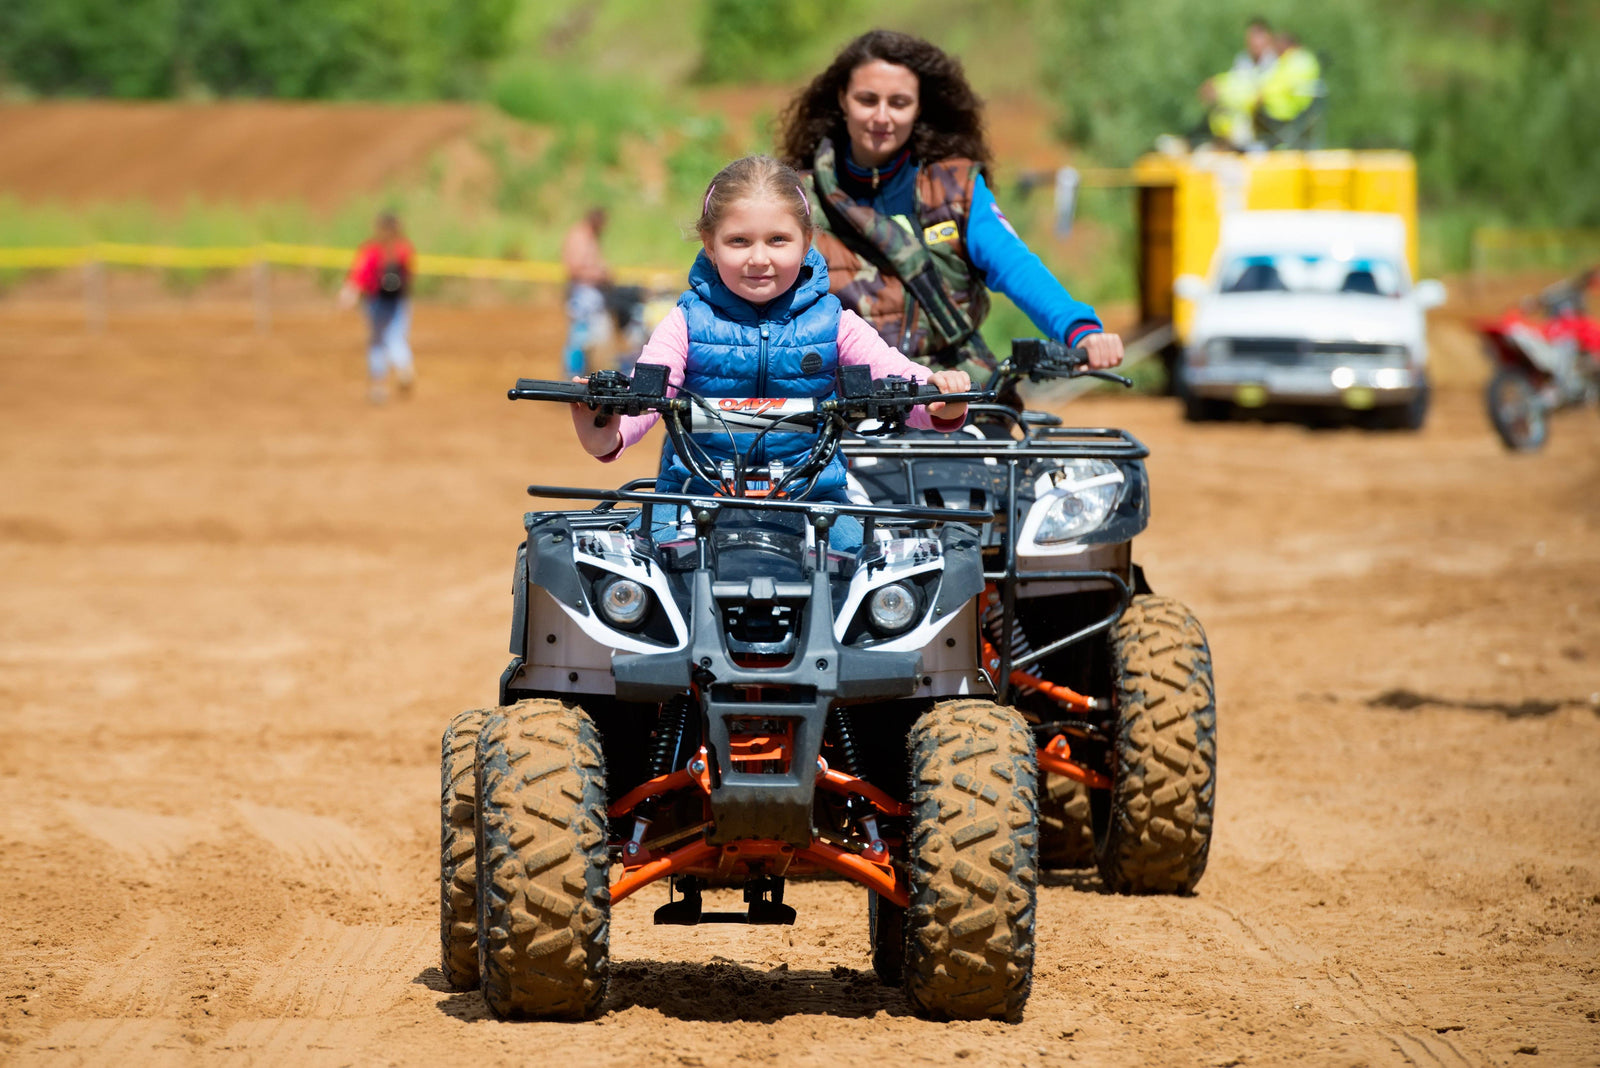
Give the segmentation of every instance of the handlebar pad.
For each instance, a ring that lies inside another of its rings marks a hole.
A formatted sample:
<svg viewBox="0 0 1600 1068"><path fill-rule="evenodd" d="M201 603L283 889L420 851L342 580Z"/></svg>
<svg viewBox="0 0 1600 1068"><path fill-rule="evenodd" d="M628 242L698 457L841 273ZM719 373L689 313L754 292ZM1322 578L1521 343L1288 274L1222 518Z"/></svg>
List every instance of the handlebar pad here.
<svg viewBox="0 0 1600 1068"><path fill-rule="evenodd" d="M1088 364L1088 352L1081 346L1070 346L1065 343L1043 339L1014 339L1009 363L1014 372L1021 374L1069 373Z"/></svg>

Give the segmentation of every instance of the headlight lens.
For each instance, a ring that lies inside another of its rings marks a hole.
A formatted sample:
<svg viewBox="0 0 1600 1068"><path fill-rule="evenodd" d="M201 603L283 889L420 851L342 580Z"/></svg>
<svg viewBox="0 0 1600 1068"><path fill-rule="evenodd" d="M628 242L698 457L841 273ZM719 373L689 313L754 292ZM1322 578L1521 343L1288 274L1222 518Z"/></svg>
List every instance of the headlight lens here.
<svg viewBox="0 0 1600 1068"><path fill-rule="evenodd" d="M1115 506L1124 483L1121 473L1114 464L1103 460L1069 460L1049 476L1054 485L1049 491L1055 499L1046 498L1035 506L1048 508L1034 534L1034 541L1043 544L1062 543L1089 532L1103 524Z"/></svg>
<svg viewBox="0 0 1600 1068"><path fill-rule="evenodd" d="M899 583L890 583L874 591L869 600L869 617L874 628L884 635L897 634L909 628L918 616L917 597L911 589Z"/></svg>
<svg viewBox="0 0 1600 1068"><path fill-rule="evenodd" d="M644 585L632 579L617 576L606 583L599 592L598 600L601 613L612 625L623 628L635 627L643 620L649 605L648 596Z"/></svg>

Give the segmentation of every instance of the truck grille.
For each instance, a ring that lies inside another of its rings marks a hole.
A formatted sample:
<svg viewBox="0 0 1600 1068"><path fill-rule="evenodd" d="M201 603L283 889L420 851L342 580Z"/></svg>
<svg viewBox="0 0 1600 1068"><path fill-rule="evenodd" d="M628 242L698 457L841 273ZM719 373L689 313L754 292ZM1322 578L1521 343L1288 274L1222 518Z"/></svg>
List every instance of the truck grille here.
<svg viewBox="0 0 1600 1068"><path fill-rule="evenodd" d="M1378 364L1405 359L1406 351L1402 345L1342 341L1320 342L1291 338L1225 338L1230 358L1285 365L1333 366L1353 361Z"/></svg>

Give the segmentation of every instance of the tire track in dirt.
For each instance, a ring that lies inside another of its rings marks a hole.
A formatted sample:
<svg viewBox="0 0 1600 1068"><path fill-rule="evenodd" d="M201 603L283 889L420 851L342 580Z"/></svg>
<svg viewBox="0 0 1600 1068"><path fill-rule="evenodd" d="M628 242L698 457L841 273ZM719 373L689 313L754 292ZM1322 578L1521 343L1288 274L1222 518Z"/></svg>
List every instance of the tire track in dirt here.
<svg viewBox="0 0 1600 1068"><path fill-rule="evenodd" d="M303 870L309 882L326 881L363 898L385 900L387 888L379 860L369 849L359 832L339 820L290 809L272 807L239 801L232 807L251 832L271 845L286 859Z"/></svg>
<svg viewBox="0 0 1600 1068"><path fill-rule="evenodd" d="M98 840L138 864L142 870L152 869L167 863L191 844L211 835L211 829L197 820L130 809L75 802L57 802L57 807L73 821L82 832Z"/></svg>
<svg viewBox="0 0 1600 1068"><path fill-rule="evenodd" d="M1239 945L1256 947L1278 965L1306 978L1314 991L1338 1006L1349 1018L1348 1023L1363 1028L1389 1042L1405 1061L1420 1068L1453 1068L1485 1063L1487 1058L1478 1050L1469 1057L1447 1034L1433 1034L1406 1019L1413 1014L1374 984L1363 980L1358 972L1330 959L1330 954L1305 941L1288 923L1267 919L1249 910L1224 904L1221 899L1237 899L1239 888L1228 879L1213 877L1210 893L1194 902L1223 928L1231 928Z"/></svg>
<svg viewBox="0 0 1600 1068"><path fill-rule="evenodd" d="M199 884L234 908L286 884L312 903L328 895L380 909L389 897L381 865L355 829L339 821L290 809L235 801L231 819L215 823L127 808L68 801L56 803L66 833L94 843L97 851L115 854L118 878L146 888L143 899L163 906L126 919L141 929L113 954L97 959L81 952L63 963L78 974L67 1017L43 1020L46 1030L22 1048L28 1064L62 1058L96 1064L122 1060L171 1059L203 1042L243 1054L246 1061L302 1064L337 1059L327 1021L379 1018L404 995L407 981L432 963L434 931L426 925L349 925L319 916L288 918L290 934L277 936L283 952L274 954L261 940L244 956L224 935L225 920L191 892ZM252 841L271 846L265 857Z"/></svg>
<svg viewBox="0 0 1600 1068"><path fill-rule="evenodd" d="M295 948L260 979L249 995L249 1010L265 1017L332 1019L380 1016L403 996L410 979L436 963L437 931L427 925L412 923L393 926L367 925L352 926L314 918L305 923Z"/></svg>
<svg viewBox="0 0 1600 1068"><path fill-rule="evenodd" d="M133 1018L90 1018L64 1021L51 1029L47 1035L16 1053L12 1063L19 1068L32 1068L36 1065L58 1068L64 1064L81 1065L140 1064L153 1062L178 1063L193 1057L195 1046L184 1039L182 1025L176 1020Z"/></svg>

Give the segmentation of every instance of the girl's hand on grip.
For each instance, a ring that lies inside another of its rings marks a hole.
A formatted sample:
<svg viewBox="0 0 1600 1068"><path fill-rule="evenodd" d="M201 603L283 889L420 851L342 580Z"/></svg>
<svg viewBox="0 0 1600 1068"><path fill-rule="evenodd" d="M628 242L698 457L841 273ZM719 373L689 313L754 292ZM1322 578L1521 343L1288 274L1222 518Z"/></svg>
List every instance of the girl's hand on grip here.
<svg viewBox="0 0 1600 1068"><path fill-rule="evenodd" d="M592 409L585 403L577 402L570 405L575 432L582 447L592 456L603 457L615 452L621 446L620 417L614 413L604 416L596 409ZM573 382L587 383L587 377L574 377Z"/></svg>
<svg viewBox="0 0 1600 1068"><path fill-rule="evenodd" d="M957 393L966 392L971 389L971 380L966 372L959 370L942 370L931 375L928 381L939 389L940 393ZM967 401L949 403L941 402L930 403L926 406L930 415L941 420L953 420L964 419L967 412Z"/></svg>

